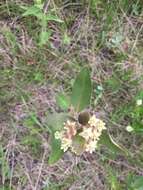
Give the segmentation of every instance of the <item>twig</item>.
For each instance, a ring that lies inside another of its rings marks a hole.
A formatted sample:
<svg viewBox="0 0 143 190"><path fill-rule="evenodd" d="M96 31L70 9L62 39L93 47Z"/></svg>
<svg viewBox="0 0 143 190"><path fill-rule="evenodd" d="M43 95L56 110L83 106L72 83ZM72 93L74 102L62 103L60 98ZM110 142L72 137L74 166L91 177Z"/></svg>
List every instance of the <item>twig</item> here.
<svg viewBox="0 0 143 190"><path fill-rule="evenodd" d="M45 15L47 11L50 3L50 0L47 0L44 5L43 7L43 11Z"/></svg>
<svg viewBox="0 0 143 190"><path fill-rule="evenodd" d="M136 36L135 41L133 45L131 51L133 55L133 51L136 46L139 36L143 28L143 24L140 29L139 30L139 31Z"/></svg>
<svg viewBox="0 0 143 190"><path fill-rule="evenodd" d="M43 154L41 166L39 170L39 172L36 184L35 185L34 190L38 190L38 186L41 175L43 166L44 165L44 161L46 156L47 151L46 150L46 148Z"/></svg>
<svg viewBox="0 0 143 190"><path fill-rule="evenodd" d="M32 190L36 190L34 189L34 185L33 184L30 176L25 162L24 163L25 171L24 172L27 177L27 178L29 181L30 185L32 189Z"/></svg>

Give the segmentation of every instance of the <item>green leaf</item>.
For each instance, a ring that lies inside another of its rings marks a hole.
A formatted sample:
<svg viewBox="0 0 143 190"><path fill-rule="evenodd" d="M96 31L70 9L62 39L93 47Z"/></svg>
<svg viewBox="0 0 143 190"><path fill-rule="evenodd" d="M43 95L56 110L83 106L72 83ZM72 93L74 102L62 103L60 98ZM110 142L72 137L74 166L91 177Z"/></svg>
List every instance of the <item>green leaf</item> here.
<svg viewBox="0 0 143 190"><path fill-rule="evenodd" d="M52 33L50 30L48 31L42 31L39 36L39 44L40 46L44 45L48 42L50 37Z"/></svg>
<svg viewBox="0 0 143 190"><path fill-rule="evenodd" d="M101 134L100 139L98 143L104 145L110 149L110 151L116 154L121 154L128 155L128 151L123 147L116 143L111 136L105 129L102 133L102 136Z"/></svg>
<svg viewBox="0 0 143 190"><path fill-rule="evenodd" d="M37 5L41 5L42 4L42 0L35 0L35 4Z"/></svg>
<svg viewBox="0 0 143 190"><path fill-rule="evenodd" d="M67 114L63 113L52 113L54 114L49 114L47 118L47 123L52 133L56 133L54 132L62 130L64 126L64 122L66 121L68 117Z"/></svg>
<svg viewBox="0 0 143 190"><path fill-rule="evenodd" d="M79 112L83 110L85 108L90 104L91 95L92 87L90 76L90 73L88 69L86 68L84 68L84 70L83 68L77 77L74 83L71 97L71 102L77 112Z"/></svg>
<svg viewBox="0 0 143 190"><path fill-rule="evenodd" d="M74 136L72 144L73 151L78 155L81 155L84 151L85 150L84 147L85 143L85 139L77 134L78 135Z"/></svg>
<svg viewBox="0 0 143 190"><path fill-rule="evenodd" d="M108 171L108 175L107 180L108 178L108 183L110 184L111 190L123 190L123 188L122 188L120 183L118 179L116 171L113 170L113 168L109 167L108 166L106 170Z"/></svg>
<svg viewBox="0 0 143 190"><path fill-rule="evenodd" d="M35 72L37 73L34 73L34 80L38 82L42 82L44 79L43 73L39 72Z"/></svg>
<svg viewBox="0 0 143 190"><path fill-rule="evenodd" d="M49 14L47 15L46 16L46 20L49 21L53 21L61 23L63 23L63 20L62 20L57 16Z"/></svg>
<svg viewBox="0 0 143 190"><path fill-rule="evenodd" d="M37 18L37 14L40 14L38 13L43 14L41 10L36 6L27 7L21 6L21 8L22 8L26 11L21 15L24 16L36 16Z"/></svg>
<svg viewBox="0 0 143 190"><path fill-rule="evenodd" d="M140 90L137 94L135 98L135 100L142 99L143 99L143 90Z"/></svg>
<svg viewBox="0 0 143 190"><path fill-rule="evenodd" d="M71 39L67 34L66 32L63 37L63 44L68 45L71 43Z"/></svg>
<svg viewBox="0 0 143 190"><path fill-rule="evenodd" d="M55 139L54 136L55 135L52 135L51 142L51 152L49 158L48 163L51 165L55 163L62 157L64 153L62 149L61 151L61 145L60 140Z"/></svg>
<svg viewBox="0 0 143 190"><path fill-rule="evenodd" d="M143 176L140 176L136 177L136 178L131 184L131 188L134 190L143 190Z"/></svg>
<svg viewBox="0 0 143 190"><path fill-rule="evenodd" d="M66 110L69 108L70 104L70 99L66 96L63 94L61 93L57 95L56 100L56 101L58 105L61 109Z"/></svg>

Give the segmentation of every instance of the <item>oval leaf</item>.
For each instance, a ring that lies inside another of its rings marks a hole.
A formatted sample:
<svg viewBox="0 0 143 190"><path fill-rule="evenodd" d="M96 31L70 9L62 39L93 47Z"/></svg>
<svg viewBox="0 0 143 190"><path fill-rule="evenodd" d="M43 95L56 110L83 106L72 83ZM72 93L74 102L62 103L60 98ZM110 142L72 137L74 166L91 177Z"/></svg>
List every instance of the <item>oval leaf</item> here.
<svg viewBox="0 0 143 190"><path fill-rule="evenodd" d="M49 158L48 163L51 165L55 163L62 157L64 153L62 149L61 151L61 145L60 140L55 139L54 136L55 135L52 135L51 142L51 152Z"/></svg>
<svg viewBox="0 0 143 190"><path fill-rule="evenodd" d="M71 97L71 102L77 112L81 111L85 108L90 104L91 94L92 87L91 82L89 69L85 68L84 69L83 68L77 77L74 83L73 88L72 94Z"/></svg>
<svg viewBox="0 0 143 190"><path fill-rule="evenodd" d="M54 114L49 114L47 118L47 124L49 129L50 127L50 131L53 133L56 133L54 132L58 131L62 130L64 126L64 122L66 121L68 117L67 114L63 113L52 113Z"/></svg>

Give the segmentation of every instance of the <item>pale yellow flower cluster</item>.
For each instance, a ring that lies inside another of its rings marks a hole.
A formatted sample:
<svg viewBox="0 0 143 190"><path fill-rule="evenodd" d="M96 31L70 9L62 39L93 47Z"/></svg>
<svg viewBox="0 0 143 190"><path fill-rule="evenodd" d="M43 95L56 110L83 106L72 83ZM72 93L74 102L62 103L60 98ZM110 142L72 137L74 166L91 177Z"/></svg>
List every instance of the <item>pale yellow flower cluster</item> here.
<svg viewBox="0 0 143 190"><path fill-rule="evenodd" d="M68 147L69 149L72 145L72 138L76 135L77 131L76 126L76 122L73 122L68 120L64 125L64 131L63 129L60 133L58 130L55 134L55 138L58 139L62 140L61 141L61 148L64 152L68 150Z"/></svg>
<svg viewBox="0 0 143 190"><path fill-rule="evenodd" d="M96 149L98 141L102 133L102 130L106 129L105 124L103 121L97 118L93 115L89 120L87 125L84 127L82 132L78 134L81 136L85 139L85 151L89 151L91 154Z"/></svg>
<svg viewBox="0 0 143 190"><path fill-rule="evenodd" d="M93 115L89 120L87 124L86 125L82 125L80 126L82 131L77 134L82 137L83 137L85 141L84 146L84 151L87 151L91 153L96 149L98 141L102 133L102 130L106 129L105 124L103 121L97 118ZM71 151L75 149L72 146L73 142L73 138L77 133L78 131L77 126L80 125L75 122L70 121L68 120L64 125L64 129L61 131L59 132L58 130L55 134L55 138L61 140L61 148L64 152L68 150L70 147ZM72 151L74 152L76 151Z"/></svg>

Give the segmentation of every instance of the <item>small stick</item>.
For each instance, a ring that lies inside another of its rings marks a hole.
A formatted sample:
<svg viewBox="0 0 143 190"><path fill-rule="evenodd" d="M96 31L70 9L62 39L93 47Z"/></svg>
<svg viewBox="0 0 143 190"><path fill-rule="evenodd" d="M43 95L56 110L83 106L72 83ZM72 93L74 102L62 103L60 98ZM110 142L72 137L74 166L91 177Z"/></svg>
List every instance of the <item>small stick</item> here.
<svg viewBox="0 0 143 190"><path fill-rule="evenodd" d="M45 15L47 11L50 3L50 0L47 0L44 5L43 7L43 11Z"/></svg>

